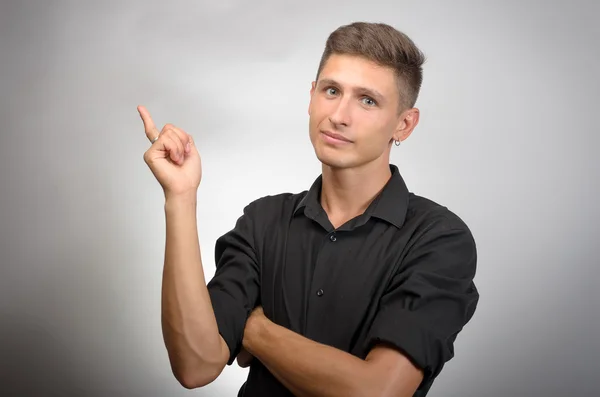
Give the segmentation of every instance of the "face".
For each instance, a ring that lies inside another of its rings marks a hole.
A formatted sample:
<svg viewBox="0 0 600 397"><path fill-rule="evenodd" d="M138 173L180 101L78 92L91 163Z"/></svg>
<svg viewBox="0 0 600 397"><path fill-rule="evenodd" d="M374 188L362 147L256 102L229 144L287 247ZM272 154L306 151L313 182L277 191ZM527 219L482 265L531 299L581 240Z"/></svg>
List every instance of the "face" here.
<svg viewBox="0 0 600 397"><path fill-rule="evenodd" d="M392 139L406 139L418 122L418 110L413 108L399 113L399 103L400 99L395 75L392 69L380 66L362 57L333 54L324 65L317 82L313 82L309 110L309 128L310 138L317 157L324 164L334 168L356 168L379 159L389 163L389 155Z"/></svg>

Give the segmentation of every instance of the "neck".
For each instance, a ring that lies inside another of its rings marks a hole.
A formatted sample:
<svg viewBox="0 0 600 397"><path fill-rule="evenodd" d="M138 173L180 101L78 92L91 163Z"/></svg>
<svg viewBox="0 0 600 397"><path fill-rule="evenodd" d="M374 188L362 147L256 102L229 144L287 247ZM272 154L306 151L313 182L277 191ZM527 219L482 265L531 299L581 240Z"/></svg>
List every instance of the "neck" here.
<svg viewBox="0 0 600 397"><path fill-rule="evenodd" d="M335 168L322 164L322 181L321 204L334 227L338 227L347 221L363 213L380 192L391 177L388 159L381 159L364 165L358 168L344 169Z"/></svg>

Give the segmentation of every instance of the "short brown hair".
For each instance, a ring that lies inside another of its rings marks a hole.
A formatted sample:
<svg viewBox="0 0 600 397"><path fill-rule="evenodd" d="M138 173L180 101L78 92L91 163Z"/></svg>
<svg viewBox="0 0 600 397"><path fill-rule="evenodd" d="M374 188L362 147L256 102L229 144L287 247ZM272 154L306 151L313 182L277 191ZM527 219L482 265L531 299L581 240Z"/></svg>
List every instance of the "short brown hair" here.
<svg viewBox="0 0 600 397"><path fill-rule="evenodd" d="M382 66L393 69L397 78L400 95L400 104L401 110L411 108L415 105L421 86L423 77L422 66L425 61L425 56L407 35L386 24L380 23L356 22L351 24L341 26L331 33L326 42L326 46L321 58L316 78L317 80L327 60L332 54L361 56Z"/></svg>

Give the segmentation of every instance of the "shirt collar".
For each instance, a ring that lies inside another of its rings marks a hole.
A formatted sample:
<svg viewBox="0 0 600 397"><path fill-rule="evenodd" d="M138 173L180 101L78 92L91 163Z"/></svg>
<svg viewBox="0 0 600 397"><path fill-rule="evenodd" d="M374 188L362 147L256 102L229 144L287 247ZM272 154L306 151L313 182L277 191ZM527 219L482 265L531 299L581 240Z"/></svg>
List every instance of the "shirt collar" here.
<svg viewBox="0 0 600 397"><path fill-rule="evenodd" d="M381 192L369 206L365 212L365 215L378 218L388 222L399 228L403 225L408 208L409 192L407 187L396 165L390 164L391 177L386 184ZM322 183L322 175L319 175L305 195L295 208L294 215L303 207L306 214L310 216L314 216L323 210L320 202L320 198Z"/></svg>

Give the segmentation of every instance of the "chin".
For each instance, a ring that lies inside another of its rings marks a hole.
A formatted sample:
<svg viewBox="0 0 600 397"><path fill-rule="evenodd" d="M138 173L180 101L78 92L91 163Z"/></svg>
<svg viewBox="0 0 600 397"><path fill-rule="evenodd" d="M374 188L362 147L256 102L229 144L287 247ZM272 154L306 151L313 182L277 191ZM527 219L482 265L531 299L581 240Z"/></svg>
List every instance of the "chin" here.
<svg viewBox="0 0 600 397"><path fill-rule="evenodd" d="M327 153L327 150L320 150L316 147L315 152L316 156L321 163L332 168L342 169L356 167L360 162L356 159L352 157L355 157L347 154L337 153Z"/></svg>

